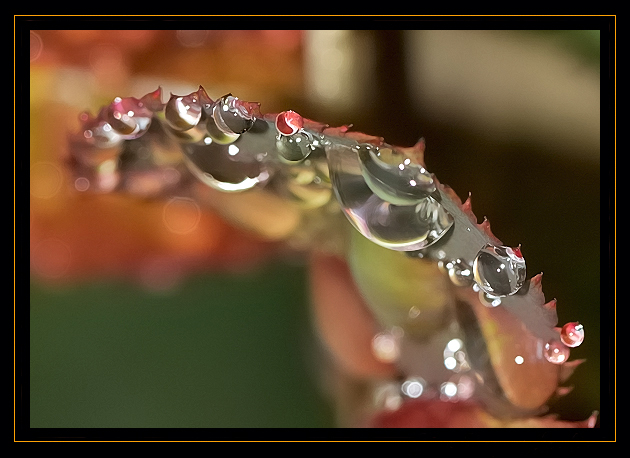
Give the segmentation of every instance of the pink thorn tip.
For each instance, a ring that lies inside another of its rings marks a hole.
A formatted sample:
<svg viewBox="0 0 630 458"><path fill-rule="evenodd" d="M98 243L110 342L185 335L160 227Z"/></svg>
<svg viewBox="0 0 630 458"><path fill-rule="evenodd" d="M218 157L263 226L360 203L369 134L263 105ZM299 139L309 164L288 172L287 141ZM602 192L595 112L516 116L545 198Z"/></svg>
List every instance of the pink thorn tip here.
<svg viewBox="0 0 630 458"><path fill-rule="evenodd" d="M570 393L574 388L574 386L567 386L563 387L558 387L555 392L557 396L564 396Z"/></svg>
<svg viewBox="0 0 630 458"><path fill-rule="evenodd" d="M519 258L523 258L523 257L521 249L521 244L519 244L518 247L516 247L512 249L515 255L519 257Z"/></svg>
<svg viewBox="0 0 630 458"><path fill-rule="evenodd" d="M591 415L586 421L586 426L589 428L594 428L597 422L597 420L599 412L595 410Z"/></svg>
<svg viewBox="0 0 630 458"><path fill-rule="evenodd" d="M200 101L204 104L210 104L213 102L211 98L209 96L204 88L200 85L197 91Z"/></svg>
<svg viewBox="0 0 630 458"><path fill-rule="evenodd" d="M468 196L464 203L463 202L462 207L463 209L471 211L471 193L469 192Z"/></svg>
<svg viewBox="0 0 630 458"><path fill-rule="evenodd" d="M587 360L585 359L575 359L577 360L568 361L562 366L566 367L570 367L575 368L582 364Z"/></svg>
<svg viewBox="0 0 630 458"><path fill-rule="evenodd" d="M543 307L544 307L548 310L552 310L556 309L557 304L557 300L555 298L550 301L544 304ZM559 333L561 330L561 328L557 327L559 328L553 328L556 329ZM532 281L533 283L533 278Z"/></svg>
<svg viewBox="0 0 630 458"><path fill-rule="evenodd" d="M423 153L425 152L426 144L424 137L421 137L416 143L413 147L414 149L419 151Z"/></svg>

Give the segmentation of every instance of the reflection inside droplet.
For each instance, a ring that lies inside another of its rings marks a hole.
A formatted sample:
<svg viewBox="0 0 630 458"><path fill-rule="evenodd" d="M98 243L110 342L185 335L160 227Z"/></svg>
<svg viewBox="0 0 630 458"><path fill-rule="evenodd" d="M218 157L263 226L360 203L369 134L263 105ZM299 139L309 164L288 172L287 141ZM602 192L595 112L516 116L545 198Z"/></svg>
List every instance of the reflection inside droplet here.
<svg viewBox="0 0 630 458"><path fill-rule="evenodd" d="M357 147L359 161L365 181L372 191L385 201L398 205L414 205L437 189L432 176L421 165L412 163L410 159L397 152L392 148L384 146L380 147L364 144Z"/></svg>
<svg viewBox="0 0 630 458"><path fill-rule="evenodd" d="M207 185L220 191L231 192L245 191L258 185L266 183L270 176L266 165L257 160L255 152L233 143L228 145L209 140L196 144L187 144L183 146L184 161L190 171L200 180Z"/></svg>
<svg viewBox="0 0 630 458"><path fill-rule="evenodd" d="M519 248L513 248L488 244L480 250L475 259L473 265L474 278L482 290L489 294L497 296L505 296L514 294L519 290L525 281L526 271L525 261L522 256Z"/></svg>
<svg viewBox="0 0 630 458"><path fill-rule="evenodd" d="M398 251L411 251L421 249L431 245L441 238L453 224L453 217L431 196L424 197L411 205L397 205L383 199L384 195L377 195L367 184L356 152L353 148L330 144L326 146L330 175L336 195L347 218L364 236L381 246Z"/></svg>

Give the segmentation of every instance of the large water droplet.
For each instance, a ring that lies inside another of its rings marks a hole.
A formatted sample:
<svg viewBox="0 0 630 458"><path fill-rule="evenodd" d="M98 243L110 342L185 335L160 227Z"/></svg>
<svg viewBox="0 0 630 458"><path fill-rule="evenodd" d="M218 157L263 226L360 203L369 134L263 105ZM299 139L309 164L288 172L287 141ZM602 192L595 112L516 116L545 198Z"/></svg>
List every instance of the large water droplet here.
<svg viewBox="0 0 630 458"><path fill-rule="evenodd" d="M220 144L213 141L210 137L206 137L206 141L198 144L188 144L183 147L185 163L194 175L207 185L215 189L228 192L243 191L264 183L269 179L270 174L266 167L258 160L252 152L244 150L242 145L237 142L227 145Z"/></svg>
<svg viewBox="0 0 630 458"><path fill-rule="evenodd" d="M212 110L212 116L218 128L223 132L227 134L241 134L249 130L253 126L255 119L248 106L235 97L228 94L217 101Z"/></svg>
<svg viewBox="0 0 630 458"><path fill-rule="evenodd" d="M359 159L365 180L371 190L385 201L398 205L411 205L426 197L437 189L430 173L420 165L413 163L411 159L397 152L392 148L384 146L380 147L364 144L357 147Z"/></svg>
<svg viewBox="0 0 630 458"><path fill-rule="evenodd" d="M569 356L570 352L569 348L565 346L562 342L555 340L546 343L544 347L544 355L546 359L550 362L554 364L562 364L567 361Z"/></svg>
<svg viewBox="0 0 630 458"><path fill-rule="evenodd" d="M422 198L413 200L413 204L402 205L393 203L383 197L402 202L386 193L377 193L365 182L364 169L360 163L356 148L330 144L326 147L331 180L337 197L346 216L357 229L366 237L381 246L398 251L411 251L421 249L431 245L441 238L453 224L453 218L436 199L428 195Z"/></svg>
<svg viewBox="0 0 630 458"><path fill-rule="evenodd" d="M487 293L496 296L505 296L514 294L519 290L525 281L526 269L525 261L522 256L519 248L513 248L488 244L480 250L475 259L473 265L474 279L482 290Z"/></svg>
<svg viewBox="0 0 630 458"><path fill-rule="evenodd" d="M569 322L563 326L560 334L561 340L565 345L572 348L581 345L584 339L584 330L583 325L577 322Z"/></svg>

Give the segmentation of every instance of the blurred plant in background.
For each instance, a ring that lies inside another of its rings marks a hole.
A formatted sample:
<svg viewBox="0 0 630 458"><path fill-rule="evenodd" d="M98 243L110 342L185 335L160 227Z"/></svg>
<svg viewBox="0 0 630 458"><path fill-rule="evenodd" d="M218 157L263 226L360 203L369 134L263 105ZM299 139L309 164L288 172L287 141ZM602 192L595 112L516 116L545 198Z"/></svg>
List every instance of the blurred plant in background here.
<svg viewBox="0 0 630 458"><path fill-rule="evenodd" d="M83 194L82 182L71 182L63 163L67 158L67 134L79 128L78 113L107 104L116 96L141 96L161 85L165 93L189 94L201 84L213 98L230 92L245 100L262 102L265 113L293 109L307 117L334 125L354 123L355 130L383 136L393 144L412 145L421 135L427 139L427 164L461 195L471 189L478 209L491 217L495 233L526 246L533 273L545 269L546 294L559 297L560 323L576 317L588 324L588 341L574 353L587 361L574 376L575 392L551 406L569 420L582 420L599 407L599 93L598 34L590 30L540 34L510 31L122 30L32 30L30 37L31 152L30 159L31 337L31 426L36 427L126 427L325 426L351 423L362 381L327 363L329 355L311 331L306 262L276 241L266 241L235 227L196 202L175 196L158 202L108 194Z"/></svg>

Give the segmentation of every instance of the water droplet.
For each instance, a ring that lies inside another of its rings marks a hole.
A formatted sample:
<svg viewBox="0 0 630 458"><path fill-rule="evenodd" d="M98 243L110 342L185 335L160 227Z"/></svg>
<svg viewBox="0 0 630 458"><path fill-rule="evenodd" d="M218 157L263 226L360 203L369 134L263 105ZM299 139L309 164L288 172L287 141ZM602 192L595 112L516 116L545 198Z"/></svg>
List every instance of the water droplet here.
<svg viewBox="0 0 630 458"><path fill-rule="evenodd" d="M501 298L493 295L489 294L477 287L479 294L479 299L482 305L491 308L498 307L501 303Z"/></svg>
<svg viewBox="0 0 630 458"><path fill-rule="evenodd" d="M470 369L470 365L467 360L466 354L463 347L463 341L457 337L449 341L446 345L443 352L444 364L446 368L455 372L465 371Z"/></svg>
<svg viewBox="0 0 630 458"><path fill-rule="evenodd" d="M99 148L110 148L122 144L123 139L112 127L107 121L96 119L89 119L84 125L83 137L91 144Z"/></svg>
<svg viewBox="0 0 630 458"><path fill-rule="evenodd" d="M562 342L555 340L546 343L544 347L544 355L547 360L552 363L557 364L563 364L568 359L570 352L569 348L565 346Z"/></svg>
<svg viewBox="0 0 630 458"><path fill-rule="evenodd" d="M113 129L125 139L135 139L141 136L148 130L153 114L141 101L133 97L125 98L117 97L107 108L104 115L104 119L111 125Z"/></svg>
<svg viewBox="0 0 630 458"><path fill-rule="evenodd" d="M406 397L413 398L417 398L421 396L426 386L426 381L419 377L414 377L408 379L403 382L401 386L401 390Z"/></svg>
<svg viewBox="0 0 630 458"><path fill-rule="evenodd" d="M372 352L376 359L382 362L391 363L397 361L400 356L400 338L397 334L390 332L382 332L375 335L372 340Z"/></svg>
<svg viewBox="0 0 630 458"><path fill-rule="evenodd" d="M215 189L228 192L243 191L264 183L270 178L270 172L265 165L256 160L255 154L248 151L244 146L237 144L224 145L210 140L210 142L190 143L183 146L185 164L196 177L209 186Z"/></svg>
<svg viewBox="0 0 630 458"><path fill-rule="evenodd" d="M346 216L359 232L378 245L397 251L414 251L430 246L442 237L453 224L453 218L436 199L428 195L411 205L397 205L385 200L370 188L364 178L364 173L355 148L331 144L326 146L331 181L337 197Z"/></svg>
<svg viewBox="0 0 630 458"><path fill-rule="evenodd" d="M475 390L476 384L473 378L465 375L462 375L457 382L457 396L458 400L465 400L470 398L473 394Z"/></svg>
<svg viewBox="0 0 630 458"><path fill-rule="evenodd" d="M276 141L276 146L282 158L290 162L298 162L307 158L314 149L312 135L306 132L298 132L292 135L278 135Z"/></svg>
<svg viewBox="0 0 630 458"><path fill-rule="evenodd" d="M255 119L248 104L242 102L237 98L229 94L216 101L212 111L212 116L217 127L225 134L241 134L249 130L253 126Z"/></svg>
<svg viewBox="0 0 630 458"><path fill-rule="evenodd" d="M411 205L417 203L436 190L436 186L432 177L422 166L414 163L408 158L389 147L377 147L366 144L357 146L358 155L365 181L372 191L385 201L398 205Z"/></svg>
<svg viewBox="0 0 630 458"><path fill-rule="evenodd" d="M456 259L445 264L449 277L454 284L458 286L468 286L472 284L474 280L472 269L471 265L467 262L460 259Z"/></svg>
<svg viewBox="0 0 630 458"><path fill-rule="evenodd" d="M287 136L295 134L303 128L303 120L302 116L297 113L293 111L289 110L290 111L284 111L278 114L276 118L275 125L277 130L279 134Z"/></svg>
<svg viewBox="0 0 630 458"><path fill-rule="evenodd" d="M583 342L584 338L584 330L583 326L577 322L569 322L563 326L560 334L561 340L566 346L571 347L577 347Z"/></svg>
<svg viewBox="0 0 630 458"><path fill-rule="evenodd" d="M473 265L474 278L481 289L487 293L496 296L505 296L514 294L520 289L525 280L526 270L525 261L522 256L519 248L513 248L488 244L480 250L475 259Z"/></svg>
<svg viewBox="0 0 630 458"><path fill-rule="evenodd" d="M456 401L457 392L458 390L457 385L453 382L449 381L441 384L440 389L440 394L441 399L446 400L451 400Z"/></svg>
<svg viewBox="0 0 630 458"><path fill-rule="evenodd" d="M74 185L76 190L80 192L84 192L88 190L90 186L90 181L85 177L79 177L75 179Z"/></svg>
<svg viewBox="0 0 630 458"><path fill-rule="evenodd" d="M172 95L166 105L164 111L165 120L170 127L177 131L186 131L196 126L202 118L203 109L197 91L185 96L180 96Z"/></svg>

